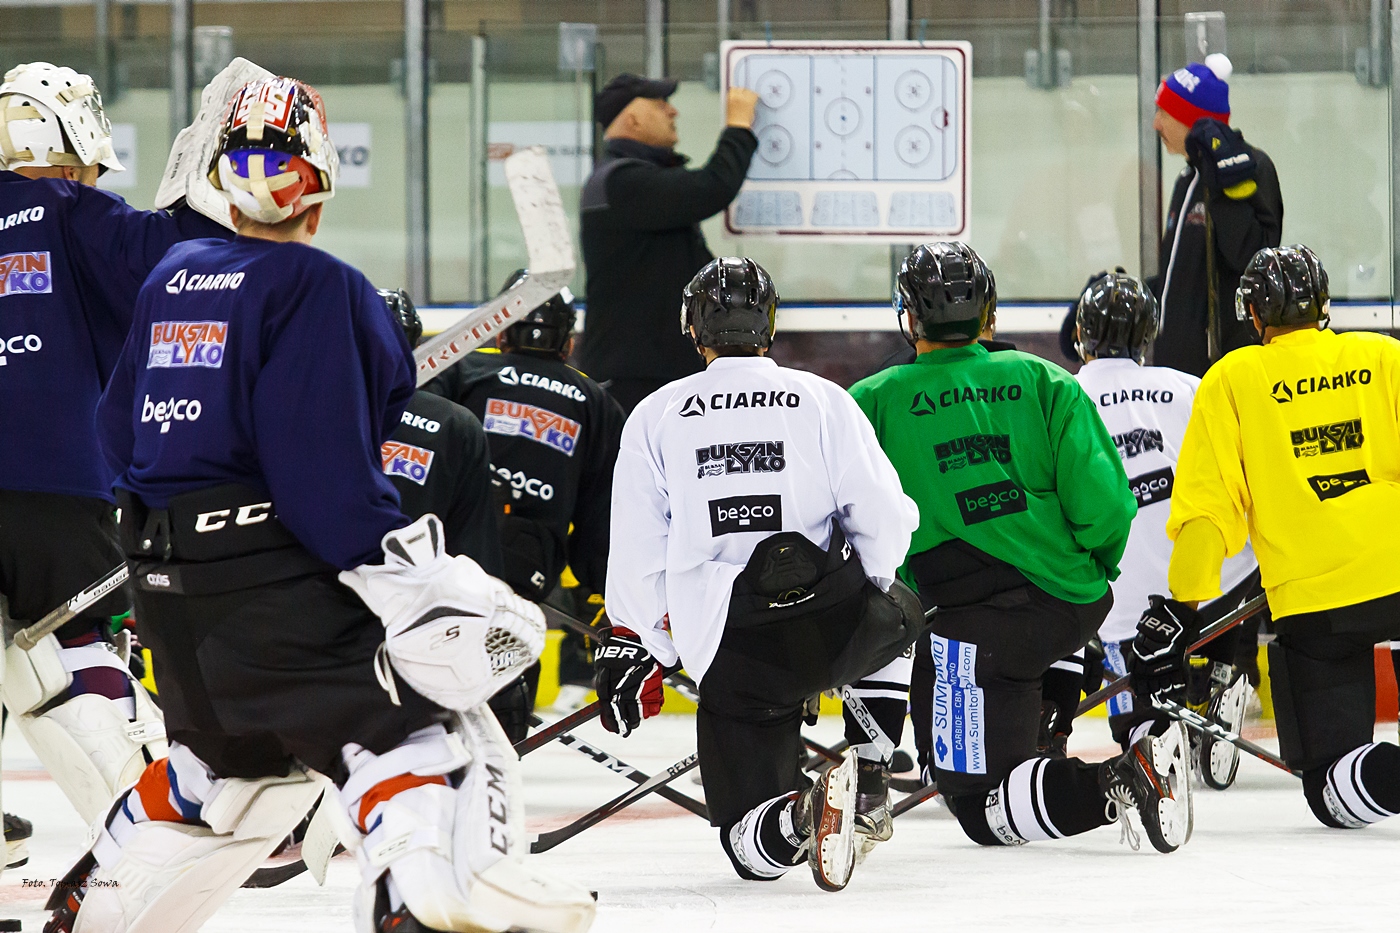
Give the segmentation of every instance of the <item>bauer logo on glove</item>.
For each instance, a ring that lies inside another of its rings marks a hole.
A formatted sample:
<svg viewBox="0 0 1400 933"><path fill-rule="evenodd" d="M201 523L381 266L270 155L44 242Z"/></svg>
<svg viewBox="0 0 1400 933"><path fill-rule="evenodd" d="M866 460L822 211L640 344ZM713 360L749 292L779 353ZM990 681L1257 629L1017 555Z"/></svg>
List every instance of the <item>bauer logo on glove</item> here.
<svg viewBox="0 0 1400 933"><path fill-rule="evenodd" d="M662 681L665 671L632 631L621 626L614 626L601 633L602 643L595 651L595 688L601 704L601 720L605 729L625 737L645 719L657 715L661 710L664 699Z"/></svg>
<svg viewBox="0 0 1400 933"><path fill-rule="evenodd" d="M394 672L419 693L449 709L464 711L482 704L538 658L544 646L545 624L539 607L515 595L505 583L485 573L475 562L464 556L449 556L444 552L442 527L436 516L429 513L405 528L390 533L383 538L384 564L364 565L338 575L382 620L387 634L383 651L392 666L392 674L382 663L377 666L381 684L397 699Z"/></svg>
<svg viewBox="0 0 1400 933"><path fill-rule="evenodd" d="M1134 692L1141 697L1175 693L1186 687L1186 657L1192 644L1199 636L1202 627L1199 614L1184 603L1158 595L1152 595L1149 607L1140 618L1128 665Z"/></svg>

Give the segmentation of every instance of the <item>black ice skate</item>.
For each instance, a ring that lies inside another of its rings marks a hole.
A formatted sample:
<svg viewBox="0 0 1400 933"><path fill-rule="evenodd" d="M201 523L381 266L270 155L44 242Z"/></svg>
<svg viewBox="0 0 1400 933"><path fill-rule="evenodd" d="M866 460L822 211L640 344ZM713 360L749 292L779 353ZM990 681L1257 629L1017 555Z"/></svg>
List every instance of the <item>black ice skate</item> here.
<svg viewBox="0 0 1400 933"><path fill-rule="evenodd" d="M444 933L434 928L424 925L411 914L406 906L402 906L396 910L391 909L389 896L385 879L381 878L376 887L372 930L376 933Z"/></svg>
<svg viewBox="0 0 1400 933"><path fill-rule="evenodd" d="M1188 740L1185 725L1173 721L1162 736L1146 735L1134 744L1123 755L1100 764L1099 784L1109 799L1107 815L1121 823L1124 838L1136 850L1139 845L1127 813L1129 807L1137 810L1145 833L1155 849L1164 853L1173 852L1189 840L1193 826L1193 807Z"/></svg>
<svg viewBox="0 0 1400 933"><path fill-rule="evenodd" d="M857 834L857 862L863 861L879 842L888 841L893 835L893 825L889 797L890 773L882 762L860 760L858 764L855 812L855 830Z"/></svg>
<svg viewBox="0 0 1400 933"><path fill-rule="evenodd" d="M28 841L32 835L32 825L30 821L12 814L4 813L3 820L6 854L5 868L14 869L28 863Z"/></svg>
<svg viewBox="0 0 1400 933"><path fill-rule="evenodd" d="M1062 728L1060 706L1052 700L1043 700L1037 743L1037 751L1039 755L1059 759L1066 759L1067 753L1068 731Z"/></svg>
<svg viewBox="0 0 1400 933"><path fill-rule="evenodd" d="M89 879L97 869L97 862L92 853L88 851L55 886L44 908L53 912L43 928L43 933L72 933Z"/></svg>
<svg viewBox="0 0 1400 933"><path fill-rule="evenodd" d="M1212 689L1206 716L1232 733L1240 733L1246 712L1253 690L1244 671L1224 664L1216 664L1212 682ZM1201 737L1199 765L1203 782L1214 790L1225 790L1233 784L1238 769L1239 751L1235 745L1204 733Z"/></svg>
<svg viewBox="0 0 1400 933"><path fill-rule="evenodd" d="M824 773L815 784L799 795L794 812L794 824L804 839L798 857L805 853L817 886L828 891L840 891L847 885L855 864L856 846L856 822L857 772L855 756L848 756L841 764Z"/></svg>

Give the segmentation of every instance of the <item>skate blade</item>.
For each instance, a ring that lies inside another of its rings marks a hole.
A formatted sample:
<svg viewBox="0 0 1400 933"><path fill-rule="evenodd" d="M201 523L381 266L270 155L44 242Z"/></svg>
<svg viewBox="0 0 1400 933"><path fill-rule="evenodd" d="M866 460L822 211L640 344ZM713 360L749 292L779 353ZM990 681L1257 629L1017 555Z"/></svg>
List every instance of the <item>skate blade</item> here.
<svg viewBox="0 0 1400 933"><path fill-rule="evenodd" d="M820 821L814 830L815 837L809 860L814 879L820 888L827 891L841 891L848 883L856 861L856 840L854 812L856 793L856 765L854 756L850 756L826 775L826 789Z"/></svg>

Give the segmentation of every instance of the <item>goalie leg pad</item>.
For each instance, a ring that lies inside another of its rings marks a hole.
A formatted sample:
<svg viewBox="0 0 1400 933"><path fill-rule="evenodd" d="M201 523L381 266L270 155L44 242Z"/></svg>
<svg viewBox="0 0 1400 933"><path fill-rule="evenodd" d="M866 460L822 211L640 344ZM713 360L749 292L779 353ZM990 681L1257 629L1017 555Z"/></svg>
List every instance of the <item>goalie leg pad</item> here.
<svg viewBox="0 0 1400 933"><path fill-rule="evenodd" d="M517 759L494 716L484 707L456 717L451 734L439 727L421 730L404 744L380 756L348 746L345 757L351 771L340 800L368 832L357 853L364 883L356 902L357 930L374 931L378 886L386 874L394 909L403 904L422 925L446 931L529 929L552 933L581 933L591 925L595 905L587 889L535 873L523 862L528 843L524 834Z"/></svg>
<svg viewBox="0 0 1400 933"><path fill-rule="evenodd" d="M257 779L209 779L189 766L199 760L177 744L169 785L160 779L162 761L154 764L142 781L155 787L134 787L113 809L109 825L102 828L90 854L97 864L89 875L73 933L194 933L278 845L305 815L323 785L300 770L288 776ZM168 787L176 806L159 799L161 787ZM180 819L149 819L156 814ZM207 793L199 804L193 799Z"/></svg>
<svg viewBox="0 0 1400 933"><path fill-rule="evenodd" d="M5 706L15 715L29 713L63 694L72 682L72 677L61 661L59 642L52 633L41 638L29 652L12 643L5 650L5 667L3 685L0 690Z"/></svg>

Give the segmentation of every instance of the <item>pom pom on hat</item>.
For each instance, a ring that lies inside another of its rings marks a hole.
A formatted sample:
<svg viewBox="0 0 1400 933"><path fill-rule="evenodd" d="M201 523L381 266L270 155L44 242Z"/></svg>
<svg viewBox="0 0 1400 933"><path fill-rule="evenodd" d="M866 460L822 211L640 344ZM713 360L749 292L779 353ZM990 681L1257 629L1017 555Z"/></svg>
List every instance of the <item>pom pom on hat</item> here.
<svg viewBox="0 0 1400 933"><path fill-rule="evenodd" d="M1175 119L1189 127L1202 118L1211 118L1228 124L1230 112L1227 81L1234 70L1230 61L1224 54L1214 53L1207 56L1204 63L1191 63L1167 76L1160 85L1156 99L1157 106Z"/></svg>

